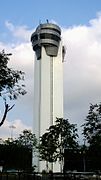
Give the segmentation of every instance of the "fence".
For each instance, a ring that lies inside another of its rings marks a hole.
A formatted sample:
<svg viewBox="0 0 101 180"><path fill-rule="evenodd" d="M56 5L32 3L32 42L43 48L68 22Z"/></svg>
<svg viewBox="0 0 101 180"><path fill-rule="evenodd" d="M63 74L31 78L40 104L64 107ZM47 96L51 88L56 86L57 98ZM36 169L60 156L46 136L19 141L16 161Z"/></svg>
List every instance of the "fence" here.
<svg viewBox="0 0 101 180"><path fill-rule="evenodd" d="M66 174L60 173L43 173L45 174L39 173L34 173L18 172L0 172L0 180L101 180L101 176L100 172L99 174L91 173L93 172L89 173L78 172L72 173L74 172L70 173L64 173Z"/></svg>

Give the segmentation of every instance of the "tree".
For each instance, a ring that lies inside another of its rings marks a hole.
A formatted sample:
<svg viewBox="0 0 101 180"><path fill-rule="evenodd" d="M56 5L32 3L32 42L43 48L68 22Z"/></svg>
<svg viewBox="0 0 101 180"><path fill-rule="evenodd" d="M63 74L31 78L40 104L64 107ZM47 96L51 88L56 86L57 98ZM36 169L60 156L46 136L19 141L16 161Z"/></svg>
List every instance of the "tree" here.
<svg viewBox="0 0 101 180"><path fill-rule="evenodd" d="M22 134L19 134L18 138L14 139L9 138L3 142L4 144L9 145L26 146L24 147L32 148L36 146L37 144L37 140L35 134L32 133L31 130L30 130L24 129L26 130L23 130Z"/></svg>
<svg viewBox="0 0 101 180"><path fill-rule="evenodd" d="M15 141L18 145L23 146L28 146L26 147L33 149L31 148L36 147L37 143L37 140L35 134L32 133L31 130L29 130L25 129L24 131L23 129L22 135L21 133L16 141Z"/></svg>
<svg viewBox="0 0 101 180"><path fill-rule="evenodd" d="M8 111L10 111L13 107L14 105L10 107L8 103L7 102L7 98L9 98L11 100L17 99L19 95L25 95L26 93L25 88L24 90L25 85L21 83L20 82L24 80L24 72L16 70L12 70L14 69L8 67L9 57L12 54L6 54L4 50L1 52L0 53L0 97L4 99L4 105L5 103L4 112L2 119L0 123L0 127L3 124L6 118Z"/></svg>
<svg viewBox="0 0 101 180"><path fill-rule="evenodd" d="M89 110L87 117L86 116L85 123L81 126L83 126L83 134L85 138L90 145L100 145L101 147L101 103L99 104L94 104L96 105L91 104Z"/></svg>
<svg viewBox="0 0 101 180"><path fill-rule="evenodd" d="M58 118L56 120L56 124L49 127L49 128L46 133L41 136L40 141L40 145L39 149L40 153L40 157L41 159L46 161L47 162L56 162L58 160L61 164L61 169L63 169L64 153L64 149L76 149L78 146L78 142L77 144L76 138L78 137L77 132L77 130L76 125L72 124L69 123L68 119Z"/></svg>
<svg viewBox="0 0 101 180"><path fill-rule="evenodd" d="M43 134L40 140L39 148L40 158L41 160L45 160L46 162L46 167L48 171L48 162L52 163L55 162L56 162L57 158L57 153L58 153L57 149L58 145L58 139L55 139L54 133L53 135L51 132L45 132L47 133Z"/></svg>
<svg viewBox="0 0 101 180"><path fill-rule="evenodd" d="M83 134L88 146L87 150L87 154L89 161L89 165L88 167L94 171L99 169L100 171L101 169L101 152L100 154L101 150L101 103L97 104L90 104L90 106L88 114L85 120L85 123L83 125Z"/></svg>

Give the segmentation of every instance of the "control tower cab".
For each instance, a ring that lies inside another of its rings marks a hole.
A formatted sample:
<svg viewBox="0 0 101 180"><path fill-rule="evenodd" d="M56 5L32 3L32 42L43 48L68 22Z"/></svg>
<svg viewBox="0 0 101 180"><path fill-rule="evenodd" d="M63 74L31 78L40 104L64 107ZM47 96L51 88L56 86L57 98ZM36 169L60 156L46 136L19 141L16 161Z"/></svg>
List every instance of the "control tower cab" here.
<svg viewBox="0 0 101 180"><path fill-rule="evenodd" d="M35 32L32 34L31 38L33 49L36 53L36 54L38 61L41 57L41 47L44 46L46 51L46 54L49 56L55 56L53 57L57 56L59 45L61 38L61 30L57 25L50 23L44 23L46 24L41 24L37 27Z"/></svg>

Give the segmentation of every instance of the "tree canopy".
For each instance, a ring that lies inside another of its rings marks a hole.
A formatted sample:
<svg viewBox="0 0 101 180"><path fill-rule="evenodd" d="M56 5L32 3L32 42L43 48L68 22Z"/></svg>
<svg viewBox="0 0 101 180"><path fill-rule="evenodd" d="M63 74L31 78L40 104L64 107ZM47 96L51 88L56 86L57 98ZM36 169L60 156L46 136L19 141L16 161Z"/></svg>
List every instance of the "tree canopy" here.
<svg viewBox="0 0 101 180"><path fill-rule="evenodd" d="M90 145L100 145L101 147L101 103L99 104L93 104L95 105L91 104L90 106L88 114L85 120L85 123L83 125L83 133L85 138Z"/></svg>
<svg viewBox="0 0 101 180"><path fill-rule="evenodd" d="M6 95L11 99L17 99L17 98L20 94L23 95L26 93L25 88L24 90L25 85L24 84L20 84L19 81L24 80L24 72L23 72L19 70L13 70L13 69L8 67L9 57L12 54L6 54L4 51L4 49L1 53L0 51L0 96L4 97L2 96Z"/></svg>
<svg viewBox="0 0 101 180"><path fill-rule="evenodd" d="M76 138L78 137L77 132L77 130L76 125L72 124L69 123L68 119L58 118L57 117L55 125L50 126L46 133L41 136L40 141L39 152L40 150L40 156L41 160L44 160L48 162L56 162L58 159L60 163L61 162L63 161L64 153L64 149L73 149L73 150L77 148L78 146L78 144Z"/></svg>
<svg viewBox="0 0 101 180"><path fill-rule="evenodd" d="M26 147L31 148L36 147L37 143L37 140L35 134L32 133L31 130L24 129L26 130L23 130L22 134L20 134L17 140L18 145L24 146L28 146Z"/></svg>
<svg viewBox="0 0 101 180"><path fill-rule="evenodd" d="M7 103L7 98L9 98L11 100L17 99L19 95L25 95L26 93L25 86L22 82L24 79L24 72L23 72L19 70L15 70L11 68L8 67L8 63L10 59L11 54L6 54L4 50L0 52L0 97L4 99L5 105L5 107L4 114L0 123L0 127L3 124L7 114L9 110L11 110L13 107L14 106L10 107Z"/></svg>

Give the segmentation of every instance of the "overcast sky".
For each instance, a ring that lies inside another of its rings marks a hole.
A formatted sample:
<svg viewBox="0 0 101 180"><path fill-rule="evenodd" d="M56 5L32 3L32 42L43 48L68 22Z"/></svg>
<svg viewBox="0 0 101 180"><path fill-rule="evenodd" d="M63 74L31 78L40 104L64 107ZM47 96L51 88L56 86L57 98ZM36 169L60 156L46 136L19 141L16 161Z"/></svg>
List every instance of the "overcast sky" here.
<svg viewBox="0 0 101 180"><path fill-rule="evenodd" d="M30 39L32 33L40 22L45 23L47 18L51 22L55 22L61 27L62 31L62 37L63 43L66 48L66 53L64 65L64 118L68 118L71 123L77 123L79 130L82 123L83 123L88 111L90 103L97 103L101 102L101 0L44 0L40 1L30 0L16 0L18 1L10 0L0 0L0 50L5 49L6 53L7 52L13 53L9 65L14 68L20 70L24 71L26 75L25 80L26 88L28 92L24 97L22 97L15 102L11 102L10 105L15 104L15 107L10 111L4 124L0 129L0 137L4 137L6 138L11 136L11 130L10 126L13 125L16 127L13 131L13 136L15 137L24 129L32 129L33 125L33 97L34 75L34 53L32 50ZM3 103L0 99L0 114L2 117L3 109Z"/></svg>

